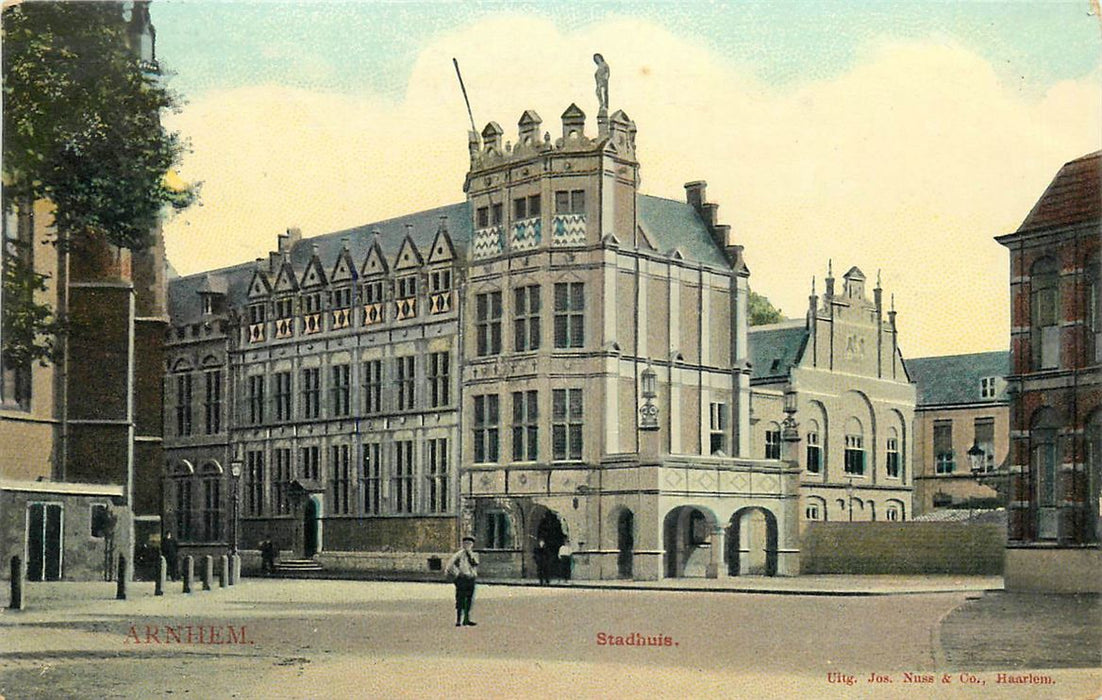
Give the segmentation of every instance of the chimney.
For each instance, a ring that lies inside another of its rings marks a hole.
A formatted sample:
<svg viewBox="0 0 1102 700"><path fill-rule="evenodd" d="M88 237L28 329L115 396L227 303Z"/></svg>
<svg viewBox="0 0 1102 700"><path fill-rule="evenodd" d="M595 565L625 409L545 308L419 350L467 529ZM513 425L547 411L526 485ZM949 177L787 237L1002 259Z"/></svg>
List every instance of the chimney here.
<svg viewBox="0 0 1102 700"><path fill-rule="evenodd" d="M707 184L704 180L690 182L685 184L687 202L703 217L703 213L702 209L706 198L705 195Z"/></svg>

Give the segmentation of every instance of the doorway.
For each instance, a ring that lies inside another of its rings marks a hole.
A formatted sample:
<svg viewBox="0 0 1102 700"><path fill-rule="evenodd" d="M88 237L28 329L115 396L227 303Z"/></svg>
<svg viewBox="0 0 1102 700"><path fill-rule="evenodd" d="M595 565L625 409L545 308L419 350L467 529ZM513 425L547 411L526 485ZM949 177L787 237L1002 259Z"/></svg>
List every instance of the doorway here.
<svg viewBox="0 0 1102 700"><path fill-rule="evenodd" d="M623 579L633 579L634 524L634 516L631 510L625 508L619 515L617 524L618 546L617 565L619 577Z"/></svg>
<svg viewBox="0 0 1102 700"><path fill-rule="evenodd" d="M566 539L560 518L554 511L546 509L536 528L536 536L538 540L543 540L549 561L548 574L553 578L566 578L570 572L565 571L559 558L559 551Z"/></svg>
<svg viewBox="0 0 1102 700"><path fill-rule="evenodd" d="M62 546L63 508L61 504L33 503L28 506L27 527L27 580L40 581L57 581L62 579Z"/></svg>
<svg viewBox="0 0 1102 700"><path fill-rule="evenodd" d="M306 502L303 510L304 514L303 531L303 552L304 558L310 558L316 555L320 550L320 505L314 497L309 497Z"/></svg>

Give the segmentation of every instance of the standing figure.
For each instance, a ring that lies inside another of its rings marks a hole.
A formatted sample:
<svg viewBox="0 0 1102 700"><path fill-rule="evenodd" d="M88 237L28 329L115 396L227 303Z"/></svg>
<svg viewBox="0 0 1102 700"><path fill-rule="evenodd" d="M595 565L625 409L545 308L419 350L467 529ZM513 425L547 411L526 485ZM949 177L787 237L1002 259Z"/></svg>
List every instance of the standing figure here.
<svg viewBox="0 0 1102 700"><path fill-rule="evenodd" d="M540 538L534 551L535 561L540 585L545 585L550 583L550 577L549 573L550 565L550 553L544 540Z"/></svg>
<svg viewBox="0 0 1102 700"><path fill-rule="evenodd" d="M609 102L609 83L610 69L600 53L595 53L593 59L597 67L595 72L596 94L599 104L599 113L607 113Z"/></svg>
<svg viewBox="0 0 1102 700"><path fill-rule="evenodd" d="M160 544L161 556L165 557L167 568L167 577L172 581L176 581L178 577L178 566L177 562L178 554L177 542L171 532L166 532Z"/></svg>
<svg viewBox="0 0 1102 700"><path fill-rule="evenodd" d="M568 538L564 540L558 552L560 567L560 574L563 581L567 581L571 579L573 550L570 544L570 540Z"/></svg>
<svg viewBox="0 0 1102 700"><path fill-rule="evenodd" d="M267 536L259 545L262 558L262 573L266 575L271 575L275 573L276 546Z"/></svg>
<svg viewBox="0 0 1102 700"><path fill-rule="evenodd" d="M452 556L446 569L447 575L453 579L455 587L456 625L475 626L475 622L470 619L470 611L473 599L479 561L477 554L473 553L474 538L466 535L462 540L462 548Z"/></svg>

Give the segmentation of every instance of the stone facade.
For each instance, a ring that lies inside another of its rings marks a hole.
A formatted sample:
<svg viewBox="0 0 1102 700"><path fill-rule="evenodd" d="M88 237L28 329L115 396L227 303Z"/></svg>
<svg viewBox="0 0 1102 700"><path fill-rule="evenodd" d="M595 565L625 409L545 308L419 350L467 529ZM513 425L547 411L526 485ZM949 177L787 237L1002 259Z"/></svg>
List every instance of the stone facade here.
<svg viewBox="0 0 1102 700"><path fill-rule="evenodd" d="M1017 231L997 238L1010 252L1011 330L1011 417L1009 533L1007 588L1101 591L1102 557L1099 513L1102 488L1102 326L1098 320L1102 296L1099 242L1102 238L1102 152L1096 152L1065 164ZM1068 560L1068 569L1057 562Z"/></svg>
<svg viewBox="0 0 1102 700"><path fill-rule="evenodd" d="M803 443L799 452L801 517L805 521L901 521L910 519L913 481L908 458L914 448L913 426L915 395L899 350L895 310L884 311L879 279L871 300L866 296L864 274L855 266L844 275L842 289L837 293L832 272L828 271L825 292L821 298L812 291L806 319L754 327L750 331L752 386L751 448L756 457L779 455L782 450L785 394L789 392Z"/></svg>

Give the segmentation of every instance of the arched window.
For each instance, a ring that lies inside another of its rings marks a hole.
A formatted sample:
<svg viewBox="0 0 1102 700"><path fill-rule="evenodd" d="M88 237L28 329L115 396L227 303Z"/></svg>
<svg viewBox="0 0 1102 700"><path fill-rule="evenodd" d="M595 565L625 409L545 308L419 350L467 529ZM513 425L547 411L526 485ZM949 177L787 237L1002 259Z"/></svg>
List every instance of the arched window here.
<svg viewBox="0 0 1102 700"><path fill-rule="evenodd" d="M822 470L822 448L820 438L820 429L818 423L811 419L807 424L807 430L805 438L806 444L806 470L810 473L820 474Z"/></svg>
<svg viewBox="0 0 1102 700"><path fill-rule="evenodd" d="M1043 258L1035 263L1031 270L1031 298L1030 296L1032 366L1035 370L1060 367L1060 332L1059 273L1057 261L1052 258Z"/></svg>
<svg viewBox="0 0 1102 700"><path fill-rule="evenodd" d="M864 475L866 458L864 442L863 428L860 421L856 417L851 417L846 420L844 459L844 472L848 475Z"/></svg>
<svg viewBox="0 0 1102 700"><path fill-rule="evenodd" d="M826 501L820 497L810 496L807 500L805 507L805 519L809 521L823 521L827 520L827 514Z"/></svg>
<svg viewBox="0 0 1102 700"><path fill-rule="evenodd" d="M187 542L193 540L193 486L194 468L188 460L180 460L173 470L172 479L174 490L175 531L177 540L181 542Z"/></svg>
<svg viewBox="0 0 1102 700"><path fill-rule="evenodd" d="M899 431L894 427L889 427L886 442L885 464L886 470L886 475L890 478L902 478L902 459L900 447Z"/></svg>
<svg viewBox="0 0 1102 700"><path fill-rule="evenodd" d="M1037 411L1032 421L1030 435L1031 469L1035 482L1035 501L1038 511L1038 539L1056 539L1058 532L1057 516L1058 512L1058 466L1060 462L1060 453L1057 435L1059 424L1058 417L1052 408L1042 408Z"/></svg>
<svg viewBox="0 0 1102 700"><path fill-rule="evenodd" d="M206 463L203 467L200 479L202 494L202 517L200 537L202 541L214 542L222 539L223 508L222 499L222 483L223 471L220 465L213 461Z"/></svg>

